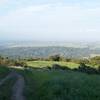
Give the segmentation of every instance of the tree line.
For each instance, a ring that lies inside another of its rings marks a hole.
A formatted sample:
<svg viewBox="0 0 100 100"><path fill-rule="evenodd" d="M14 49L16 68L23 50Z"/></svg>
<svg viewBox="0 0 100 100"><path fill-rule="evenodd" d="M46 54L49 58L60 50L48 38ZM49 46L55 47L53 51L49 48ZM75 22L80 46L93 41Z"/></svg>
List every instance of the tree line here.
<svg viewBox="0 0 100 100"><path fill-rule="evenodd" d="M9 59L8 57L4 57L0 56L0 65L5 66L19 66L26 67L27 65L23 59L15 59L17 60L13 59Z"/></svg>
<svg viewBox="0 0 100 100"><path fill-rule="evenodd" d="M51 55L47 57L41 58L43 57L39 58L41 57L34 57L22 59L18 58L19 59L11 59L8 57L4 57L0 56L0 65L14 66L18 66L27 67L27 66L26 62L29 61L55 61L59 62L62 61L67 62L71 62L79 64L83 64L82 63L87 65L96 66L100 66L100 56L92 57L94 58L83 59L69 58L62 56L58 54L54 55Z"/></svg>
<svg viewBox="0 0 100 100"><path fill-rule="evenodd" d="M100 56L98 56L90 58L84 58L86 59L82 58L84 59L80 58L82 59L78 58L80 59L76 58L69 58L62 56L58 54L54 55L51 55L47 57L41 58L43 57L39 58L41 57L34 57L32 59L32 57L24 60L31 61L59 61L57 62L62 61L67 62L71 62L79 64L83 63L86 64L96 66L96 65L100 65Z"/></svg>

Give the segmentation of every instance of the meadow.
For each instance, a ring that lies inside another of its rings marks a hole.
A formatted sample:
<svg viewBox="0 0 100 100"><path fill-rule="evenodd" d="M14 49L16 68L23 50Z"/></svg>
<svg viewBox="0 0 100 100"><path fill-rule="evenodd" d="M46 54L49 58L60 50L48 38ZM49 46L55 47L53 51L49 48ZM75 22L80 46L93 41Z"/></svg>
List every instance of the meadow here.
<svg viewBox="0 0 100 100"><path fill-rule="evenodd" d="M26 85L24 93L26 95L26 99L29 100L61 100L100 100L100 76L98 75L90 75L83 73L70 71L54 70L49 71L45 70L34 70L32 71L26 70L22 71L19 72L23 75L24 75L26 81Z"/></svg>
<svg viewBox="0 0 100 100"><path fill-rule="evenodd" d="M71 69L76 68L80 65L79 64L71 62L57 61L27 61L27 65L35 68L44 68L50 66L48 67L52 67L53 64L57 64L63 66L71 68Z"/></svg>

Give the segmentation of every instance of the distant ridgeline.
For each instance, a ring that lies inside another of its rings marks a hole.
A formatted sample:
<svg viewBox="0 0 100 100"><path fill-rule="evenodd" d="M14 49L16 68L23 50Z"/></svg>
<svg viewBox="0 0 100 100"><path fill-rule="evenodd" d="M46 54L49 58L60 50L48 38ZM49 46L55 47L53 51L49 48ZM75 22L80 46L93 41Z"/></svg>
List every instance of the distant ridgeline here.
<svg viewBox="0 0 100 100"><path fill-rule="evenodd" d="M47 57L51 55L59 54L59 55L69 58L89 58L92 54L95 55L100 55L100 49L92 49L94 50L87 48L82 48L66 47L59 47L53 46L50 46L46 47L8 47L2 48L1 46L0 51L0 55L2 56L6 56L10 58L20 58L18 57L23 58L38 57Z"/></svg>

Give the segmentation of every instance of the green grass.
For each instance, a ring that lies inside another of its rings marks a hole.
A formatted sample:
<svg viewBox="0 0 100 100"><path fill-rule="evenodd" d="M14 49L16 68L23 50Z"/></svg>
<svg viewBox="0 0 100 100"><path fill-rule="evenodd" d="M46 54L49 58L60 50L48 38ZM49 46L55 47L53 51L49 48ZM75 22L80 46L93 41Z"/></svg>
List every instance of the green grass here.
<svg viewBox="0 0 100 100"><path fill-rule="evenodd" d="M59 64L59 65L68 67L72 68L76 68L80 65L72 62L66 62L62 61L58 62L54 61L29 61L27 62L28 66L36 67L37 69L37 67L41 68L49 66L51 67L53 64Z"/></svg>
<svg viewBox="0 0 100 100"><path fill-rule="evenodd" d="M16 78L10 78L12 79L8 79L4 84L0 86L0 100L11 100L11 96L12 88L13 85L16 80ZM7 76L10 71L8 67L4 66L0 66L0 81Z"/></svg>
<svg viewBox="0 0 100 100"><path fill-rule="evenodd" d="M4 66L0 66L0 80L3 78L10 72L9 68L8 68Z"/></svg>
<svg viewBox="0 0 100 100"><path fill-rule="evenodd" d="M26 99L29 100L61 100L100 100L100 76L98 75L90 75L78 72L68 71L54 70L50 71L42 70L35 70L31 71L25 70L20 72L24 75L26 83L25 91Z"/></svg>
<svg viewBox="0 0 100 100"><path fill-rule="evenodd" d="M0 85L0 100L11 100L12 88L12 87L14 84L16 80L16 78L10 78L12 79L8 79L1 87Z"/></svg>

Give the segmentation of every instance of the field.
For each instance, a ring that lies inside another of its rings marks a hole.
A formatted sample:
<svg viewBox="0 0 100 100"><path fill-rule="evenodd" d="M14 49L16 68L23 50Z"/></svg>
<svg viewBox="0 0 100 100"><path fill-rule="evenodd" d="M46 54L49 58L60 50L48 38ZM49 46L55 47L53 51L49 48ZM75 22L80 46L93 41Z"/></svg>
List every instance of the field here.
<svg viewBox="0 0 100 100"><path fill-rule="evenodd" d="M39 68L47 67L48 66L52 67L53 64L59 64L59 65L68 67L74 69L72 68L76 68L80 65L72 62L68 62L60 61L61 62L53 61L29 61L27 62L28 66Z"/></svg>
<svg viewBox="0 0 100 100"><path fill-rule="evenodd" d="M51 71L41 70L35 70L31 71L25 70L20 72L24 75L26 82L25 93L27 100L59 100L100 100L100 76L98 75L90 75L78 72L66 71L59 71L55 70Z"/></svg>

